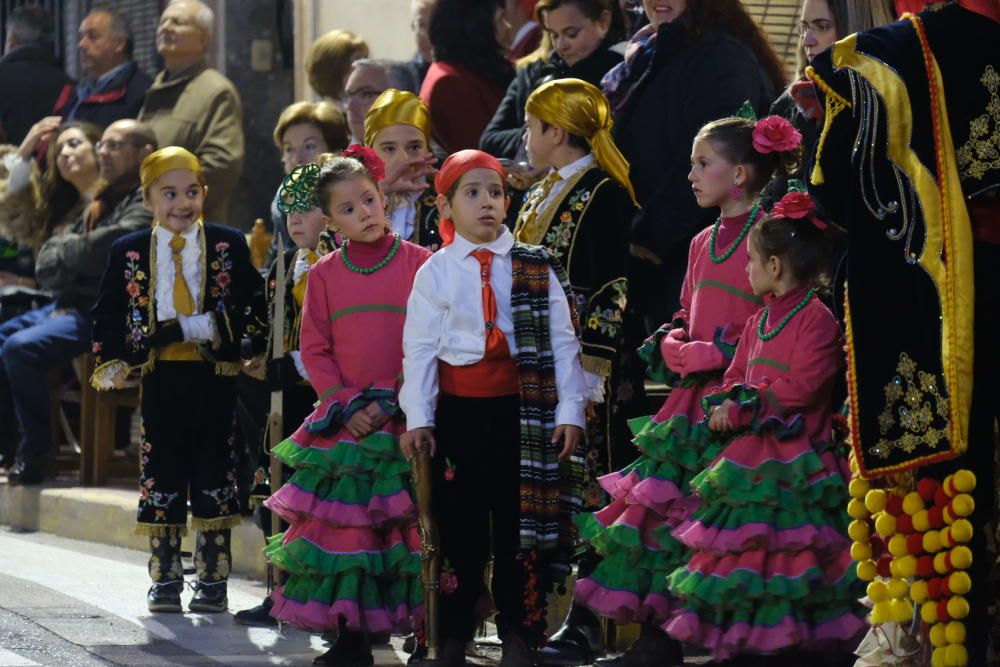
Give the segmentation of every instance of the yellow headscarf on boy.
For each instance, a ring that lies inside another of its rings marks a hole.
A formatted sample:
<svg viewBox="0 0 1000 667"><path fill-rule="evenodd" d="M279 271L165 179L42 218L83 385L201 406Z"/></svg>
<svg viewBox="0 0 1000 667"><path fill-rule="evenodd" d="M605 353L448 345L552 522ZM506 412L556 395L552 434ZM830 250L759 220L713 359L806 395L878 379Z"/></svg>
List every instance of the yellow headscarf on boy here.
<svg viewBox="0 0 1000 667"><path fill-rule="evenodd" d="M171 146L156 151L145 158L140 167L140 176L141 186L143 191L166 172L177 169L185 169L195 172L201 179L202 169L197 157L186 149L176 146Z"/></svg>
<svg viewBox="0 0 1000 667"><path fill-rule="evenodd" d="M410 92L393 89L387 89L376 98L365 117L364 126L364 144L369 147L373 147L375 139L379 132L392 125L402 124L414 126L423 133L429 145L431 134L431 126L428 108L420 98Z"/></svg>
<svg viewBox="0 0 1000 667"><path fill-rule="evenodd" d="M568 78L550 81L538 87L529 97L526 103L526 112L546 123L557 126L587 140L597 165L627 190L635 205L639 206L629 176L629 164L614 142L610 131L613 125L609 102L600 89L589 83L579 79Z"/></svg>

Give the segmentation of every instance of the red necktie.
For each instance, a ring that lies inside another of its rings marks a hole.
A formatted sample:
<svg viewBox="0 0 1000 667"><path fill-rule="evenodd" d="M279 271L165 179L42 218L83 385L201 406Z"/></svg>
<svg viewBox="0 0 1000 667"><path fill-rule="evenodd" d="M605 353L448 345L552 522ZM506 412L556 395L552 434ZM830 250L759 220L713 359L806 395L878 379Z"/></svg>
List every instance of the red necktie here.
<svg viewBox="0 0 1000 667"><path fill-rule="evenodd" d="M491 268L493 253L485 249L479 249L471 253L480 264L481 270L483 310L486 333L486 342L484 354L484 358L490 358L499 351L506 356L509 352L505 337L500 329L496 324L497 308L495 295L491 283Z"/></svg>

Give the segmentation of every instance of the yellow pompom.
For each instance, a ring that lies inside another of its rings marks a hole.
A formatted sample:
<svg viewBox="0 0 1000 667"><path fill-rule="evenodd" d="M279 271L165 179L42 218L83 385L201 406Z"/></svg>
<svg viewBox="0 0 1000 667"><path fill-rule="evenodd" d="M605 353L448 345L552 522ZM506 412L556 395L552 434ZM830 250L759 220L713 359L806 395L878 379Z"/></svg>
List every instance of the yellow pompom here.
<svg viewBox="0 0 1000 667"><path fill-rule="evenodd" d="M875 604L873 607L871 614L871 623L874 625L880 625L892 621L892 609L889 601L883 601Z"/></svg>
<svg viewBox="0 0 1000 667"><path fill-rule="evenodd" d="M962 644L950 644L945 649L945 667L965 667L968 663L968 656L967 649Z"/></svg>
<svg viewBox="0 0 1000 667"><path fill-rule="evenodd" d="M930 524L927 510L923 510L912 516L912 523L915 531L920 532L925 532L930 528Z"/></svg>
<svg viewBox="0 0 1000 667"><path fill-rule="evenodd" d="M942 547L940 532L935 530L930 530L923 535L922 542L924 551L930 554L940 551Z"/></svg>
<svg viewBox="0 0 1000 667"><path fill-rule="evenodd" d="M871 545L865 542L853 542L850 549L850 552L852 559L858 562L870 560L872 556L872 550Z"/></svg>
<svg viewBox="0 0 1000 667"><path fill-rule="evenodd" d="M849 458L849 465L850 469L854 476L857 476L859 472L859 467L857 461L852 452Z"/></svg>
<svg viewBox="0 0 1000 667"><path fill-rule="evenodd" d="M867 542L870 538L870 530L867 522L860 520L853 520L848 527L848 534L851 539L856 542Z"/></svg>
<svg viewBox="0 0 1000 667"><path fill-rule="evenodd" d="M971 522L963 518L955 521L950 528L950 535L952 540L956 543L967 543L972 539L973 533Z"/></svg>
<svg viewBox="0 0 1000 667"><path fill-rule="evenodd" d="M967 494L959 494L953 498L951 505L953 517L967 517L973 513L975 506L972 496Z"/></svg>
<svg viewBox="0 0 1000 667"><path fill-rule="evenodd" d="M952 526L945 526L939 533L942 548L949 548L955 545L955 541L952 535Z"/></svg>
<svg viewBox="0 0 1000 667"><path fill-rule="evenodd" d="M877 567L874 561L869 560L858 563L856 570L857 577L863 581L871 581L877 576Z"/></svg>
<svg viewBox="0 0 1000 667"><path fill-rule="evenodd" d="M966 469L962 469L953 474L953 485L956 490L961 493L969 493L975 489L976 483L976 475L971 471Z"/></svg>
<svg viewBox="0 0 1000 667"><path fill-rule="evenodd" d="M928 593L928 583L924 580L915 580L910 587L910 597L914 603L920 605L927 601Z"/></svg>
<svg viewBox="0 0 1000 667"><path fill-rule="evenodd" d="M898 560L898 576L905 579L915 576L918 562L916 557L912 555L906 555Z"/></svg>
<svg viewBox="0 0 1000 667"><path fill-rule="evenodd" d="M942 623L936 623L930 628L929 635L929 639L932 646L936 648L945 646L949 643L946 638L946 624Z"/></svg>
<svg viewBox="0 0 1000 667"><path fill-rule="evenodd" d="M963 623L956 621L948 622L945 630L947 642L953 644L963 644L966 639L966 629Z"/></svg>
<svg viewBox="0 0 1000 667"><path fill-rule="evenodd" d="M894 599L890 602L891 616L892 620L900 624L908 622L912 620L914 611L912 605L909 600Z"/></svg>
<svg viewBox="0 0 1000 667"><path fill-rule="evenodd" d="M895 517L887 512L881 512L875 520L875 529L878 534L883 537L890 537L896 533L897 526L897 522Z"/></svg>
<svg viewBox="0 0 1000 667"><path fill-rule="evenodd" d="M909 592L910 586L903 578L894 578L889 581L887 588L889 596L894 599L902 599L906 597Z"/></svg>
<svg viewBox="0 0 1000 667"><path fill-rule="evenodd" d="M927 601L921 607L921 618L924 623L932 624L937 622L937 603L934 601Z"/></svg>
<svg viewBox="0 0 1000 667"><path fill-rule="evenodd" d="M942 647L933 650L931 657L931 667L946 667L945 662L945 649Z"/></svg>
<svg viewBox="0 0 1000 667"><path fill-rule="evenodd" d="M955 620L960 620L966 618L969 612L969 605L966 599L960 595L955 595L950 598L947 603L947 610L950 617Z"/></svg>
<svg viewBox="0 0 1000 667"><path fill-rule="evenodd" d="M966 569L971 566L973 559L971 550L965 546L957 546L950 551L952 567L956 569Z"/></svg>
<svg viewBox="0 0 1000 667"><path fill-rule="evenodd" d="M888 587L883 581L875 580L868 584L866 590L868 598L873 602L876 603L882 602L888 600L890 595Z"/></svg>
<svg viewBox="0 0 1000 667"><path fill-rule="evenodd" d="M863 499L870 489L870 484L868 480L857 478L853 478L849 484L849 495L853 498Z"/></svg>
<svg viewBox="0 0 1000 667"><path fill-rule="evenodd" d="M955 518L951 511L950 506L945 506L942 511L942 517L945 524L950 525L954 522Z"/></svg>
<svg viewBox="0 0 1000 667"><path fill-rule="evenodd" d="M890 576L893 578L897 578L903 576L900 574L899 567L900 559L890 559L889 564Z"/></svg>
<svg viewBox="0 0 1000 667"><path fill-rule="evenodd" d="M907 555L908 552L907 547L907 541L905 536L901 535L895 535L888 540L888 550L891 555L897 558Z"/></svg>
<svg viewBox="0 0 1000 667"><path fill-rule="evenodd" d="M915 515L918 512L925 509L923 500L918 492L910 492L904 497L902 506L905 513L911 516Z"/></svg>
<svg viewBox="0 0 1000 667"><path fill-rule="evenodd" d="M966 595L971 589L971 579L968 573L964 571L958 571L951 574L948 579L948 588L953 594L962 595Z"/></svg>
<svg viewBox="0 0 1000 667"><path fill-rule="evenodd" d="M934 556L933 565L935 572L940 575L943 575L949 573L949 568L946 559L947 553L939 553Z"/></svg>
<svg viewBox="0 0 1000 667"><path fill-rule="evenodd" d="M864 500L864 504L868 511L873 514L884 510L887 499L885 491L881 489L871 489L866 493Z"/></svg>
<svg viewBox="0 0 1000 667"><path fill-rule="evenodd" d="M863 519L869 516L869 512L864 502L859 499L853 499L848 503L847 510L848 515L855 519Z"/></svg>

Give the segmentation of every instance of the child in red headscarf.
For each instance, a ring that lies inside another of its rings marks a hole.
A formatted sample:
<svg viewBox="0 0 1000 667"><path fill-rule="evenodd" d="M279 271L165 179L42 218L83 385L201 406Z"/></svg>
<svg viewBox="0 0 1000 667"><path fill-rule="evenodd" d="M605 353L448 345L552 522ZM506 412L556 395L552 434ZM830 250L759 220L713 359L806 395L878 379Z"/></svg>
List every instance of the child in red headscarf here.
<svg viewBox="0 0 1000 667"><path fill-rule="evenodd" d="M579 504L579 457L574 455L583 443L584 410L587 395L568 284L559 263L542 248L517 243L503 222L509 201L504 192L504 170L495 158L481 151L465 150L448 157L436 178L442 237L447 244L418 271L408 303L403 339L405 380L399 402L407 417L407 430L400 442L404 455L411 459L418 449L429 448L433 458L433 508L439 527L444 573L440 611L445 665L465 665L464 646L474 635L476 602L484 595L483 572L492 548L494 559L492 594L499 612L496 625L504 645L505 665L530 665L544 628L544 599L552 577L568 571L570 516Z"/></svg>

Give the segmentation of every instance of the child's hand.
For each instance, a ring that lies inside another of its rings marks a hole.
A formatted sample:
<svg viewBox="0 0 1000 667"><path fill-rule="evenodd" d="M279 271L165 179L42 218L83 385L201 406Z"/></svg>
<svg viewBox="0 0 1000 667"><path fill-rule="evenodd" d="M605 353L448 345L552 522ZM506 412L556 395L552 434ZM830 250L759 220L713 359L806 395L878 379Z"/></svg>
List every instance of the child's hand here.
<svg viewBox="0 0 1000 667"><path fill-rule="evenodd" d="M129 372L128 370L122 369L113 376L112 375L111 381L115 389L124 389L138 386L141 380L139 372Z"/></svg>
<svg viewBox="0 0 1000 667"><path fill-rule="evenodd" d="M400 448L404 457L409 461L414 460L418 451L428 449L431 456L435 455L436 449L436 442L431 428L418 428L407 431L400 436Z"/></svg>
<svg viewBox="0 0 1000 667"><path fill-rule="evenodd" d="M345 427L356 439L360 439L370 434L375 430L373 418L363 409L358 409L346 423Z"/></svg>
<svg viewBox="0 0 1000 667"><path fill-rule="evenodd" d="M372 401L369 405L364 408L364 412L372 418L373 430L377 430L390 420L390 416L376 401Z"/></svg>
<svg viewBox="0 0 1000 667"><path fill-rule="evenodd" d="M730 409L736 404L732 399L727 399L720 405L714 408L708 425L710 430L717 431L727 431L733 429L733 424L729 416Z"/></svg>
<svg viewBox="0 0 1000 667"><path fill-rule="evenodd" d="M559 457L560 461L567 461L583 438L583 431L580 427L568 424L557 425L551 441L554 445L563 439L563 445Z"/></svg>
<svg viewBox="0 0 1000 667"><path fill-rule="evenodd" d="M242 368L243 373L255 379L264 381L266 378L266 365L263 360L260 356L244 361Z"/></svg>
<svg viewBox="0 0 1000 667"><path fill-rule="evenodd" d="M436 173L434 166L435 160L433 153L425 156L409 159L387 168L385 177L379 185L385 194L395 193L407 194L423 192L427 187L429 177Z"/></svg>
<svg viewBox="0 0 1000 667"><path fill-rule="evenodd" d="M689 340L687 334L683 329L674 328L661 340L660 347L661 354L668 368L677 373L682 373L684 369L683 361L680 350Z"/></svg>

